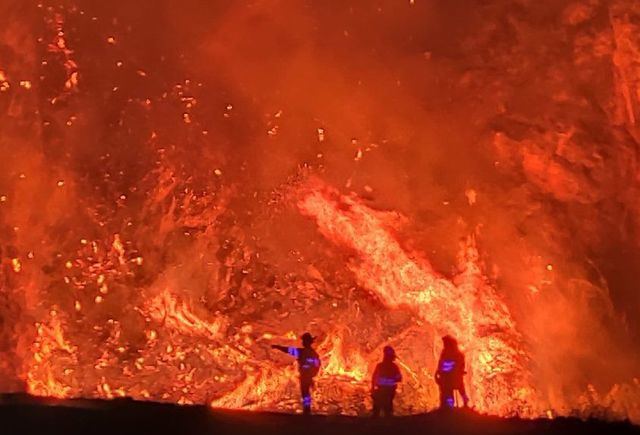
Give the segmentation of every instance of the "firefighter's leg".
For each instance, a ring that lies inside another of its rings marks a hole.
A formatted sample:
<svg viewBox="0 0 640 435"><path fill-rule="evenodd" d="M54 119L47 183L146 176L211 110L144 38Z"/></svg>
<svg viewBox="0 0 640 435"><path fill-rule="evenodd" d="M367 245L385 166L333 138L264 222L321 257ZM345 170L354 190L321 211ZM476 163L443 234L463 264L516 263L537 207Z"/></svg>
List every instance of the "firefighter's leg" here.
<svg viewBox="0 0 640 435"><path fill-rule="evenodd" d="M395 391L391 390L386 394L385 401L385 415L389 417L393 416L394 412L393 406L393 402L395 394Z"/></svg>
<svg viewBox="0 0 640 435"><path fill-rule="evenodd" d="M381 409L380 398L380 393L379 389L373 392L372 395L373 406L372 415L373 418L379 417Z"/></svg>
<svg viewBox="0 0 640 435"><path fill-rule="evenodd" d="M311 403L312 405L311 388L312 383L310 380L302 379L300 380L301 394L302 400L303 414L307 415L311 415Z"/></svg>
<svg viewBox="0 0 640 435"><path fill-rule="evenodd" d="M461 381L458 386L458 391L459 391L463 401L463 405L464 407L468 407L469 398L468 397L466 393L464 382L465 381Z"/></svg>
<svg viewBox="0 0 640 435"><path fill-rule="evenodd" d="M453 392L453 388L450 382L443 382L439 385L440 389L440 409L453 409L455 404L454 399Z"/></svg>
<svg viewBox="0 0 640 435"><path fill-rule="evenodd" d="M379 407L385 417L389 417L389 411L390 398L389 389L385 387L381 387L379 390Z"/></svg>

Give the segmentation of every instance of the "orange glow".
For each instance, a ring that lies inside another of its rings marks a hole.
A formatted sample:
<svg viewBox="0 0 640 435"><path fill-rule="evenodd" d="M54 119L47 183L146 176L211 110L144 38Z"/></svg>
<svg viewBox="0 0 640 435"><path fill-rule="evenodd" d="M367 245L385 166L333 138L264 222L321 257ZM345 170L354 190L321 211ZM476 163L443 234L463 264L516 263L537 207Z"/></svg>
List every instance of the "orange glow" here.
<svg viewBox="0 0 640 435"><path fill-rule="evenodd" d="M370 378L386 344L394 347L404 377L394 407L401 415L434 410L439 400L434 374L444 334L455 335L467 358L466 382L472 405L480 412L550 418L569 415L640 419L640 303L637 281L640 244L640 3L634 0L553 2L487 0L462 8L464 2L319 0L279 2L169 1L92 2L43 0L34 9L21 0L5 0L0 7L0 320L0 392L26 391L39 396L137 399L238 409L300 411L296 364L289 356L272 351L271 345L298 346L302 332L311 331L323 363L313 393L315 412L365 416L370 410Z"/></svg>
<svg viewBox="0 0 640 435"><path fill-rule="evenodd" d="M473 237L469 238L459 254L459 275L450 280L436 274L427 262L407 253L397 242L387 222L395 217L391 214L378 213L361 204L353 197L339 195L336 191L321 186L310 189L298 202L302 212L315 218L322 233L334 242L354 250L359 257L349 265L360 283L380 298L383 303L393 309L406 308L414 311L426 322L426 326L440 335L451 334L458 338L469 356L469 382L472 386L471 397L479 410L500 414L516 413L525 414L532 411L528 404L534 403L534 392L527 373L525 352L508 310L491 286L487 285L478 262L478 254ZM487 335L483 330L493 330Z"/></svg>

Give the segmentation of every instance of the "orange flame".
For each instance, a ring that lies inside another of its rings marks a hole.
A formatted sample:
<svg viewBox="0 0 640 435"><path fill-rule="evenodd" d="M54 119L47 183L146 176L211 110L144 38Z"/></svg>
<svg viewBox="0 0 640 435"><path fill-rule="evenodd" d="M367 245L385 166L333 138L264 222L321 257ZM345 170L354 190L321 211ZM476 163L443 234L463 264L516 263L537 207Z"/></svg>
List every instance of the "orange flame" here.
<svg viewBox="0 0 640 435"><path fill-rule="evenodd" d="M301 196L299 203L301 211L315 219L321 232L332 241L356 252L358 258L349 265L362 286L373 292L387 306L394 309L408 308L415 311L439 334L451 334L457 337L469 354L468 358L472 399L480 410L502 414L531 412L533 388L528 379L528 369L526 365L526 354L506 305L501 300L494 288L487 284L478 264L478 254L474 238L470 237L460 255L461 274L450 280L436 274L429 263L406 252L394 237L386 222L394 216L373 211L350 196L339 195L335 190L315 185Z"/></svg>

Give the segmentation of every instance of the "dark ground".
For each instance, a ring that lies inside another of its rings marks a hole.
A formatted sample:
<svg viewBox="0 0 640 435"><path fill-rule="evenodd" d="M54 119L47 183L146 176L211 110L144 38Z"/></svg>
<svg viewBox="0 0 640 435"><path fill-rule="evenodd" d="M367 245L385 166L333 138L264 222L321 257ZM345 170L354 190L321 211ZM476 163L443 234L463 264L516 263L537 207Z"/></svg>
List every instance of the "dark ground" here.
<svg viewBox="0 0 640 435"><path fill-rule="evenodd" d="M180 406L128 400L98 401L81 400L60 402L49 399L35 399L22 396L1 396L0 401L0 434L45 434L49 435L64 434L191 434L329 434L334 435L375 433L396 435L405 433L418 434L576 434L640 434L640 427L624 422L610 423L596 420L582 421L577 419L561 418L550 420L522 420L482 416L469 412L462 412L446 415L434 413L376 421L366 418L335 416L315 416L307 418L297 415L219 410L214 410L201 406Z"/></svg>

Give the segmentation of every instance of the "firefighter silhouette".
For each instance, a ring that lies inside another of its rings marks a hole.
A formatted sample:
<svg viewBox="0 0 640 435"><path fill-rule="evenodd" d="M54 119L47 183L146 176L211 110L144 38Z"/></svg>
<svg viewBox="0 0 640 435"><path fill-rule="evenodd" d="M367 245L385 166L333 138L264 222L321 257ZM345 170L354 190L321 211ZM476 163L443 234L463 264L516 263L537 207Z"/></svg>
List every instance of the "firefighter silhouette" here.
<svg viewBox="0 0 640 435"><path fill-rule="evenodd" d="M373 417L378 417L382 411L387 416L393 416L393 400L395 396L398 383L402 381L402 376L398 367L395 363L396 355L394 349L390 346L385 346L383 350L383 358L382 362L378 363L374 371L372 378L372 388L371 392L373 401Z"/></svg>
<svg viewBox="0 0 640 435"><path fill-rule="evenodd" d="M311 415L311 403L312 405L311 389L313 385L313 378L318 374L321 363L318 353L311 347L315 337L307 332L302 335L302 348L277 345L272 345L271 347L288 354L296 358L298 364L300 387L302 399L303 414L307 415Z"/></svg>
<svg viewBox="0 0 640 435"><path fill-rule="evenodd" d="M466 393L464 384L465 366L465 361L464 354L459 350L457 341L452 337L447 335L442 338L443 344L443 348L438 363L438 367L435 375L435 379L440 391L440 409L451 409L456 406L454 394L456 389L462 398L464 406L467 407L469 399Z"/></svg>

